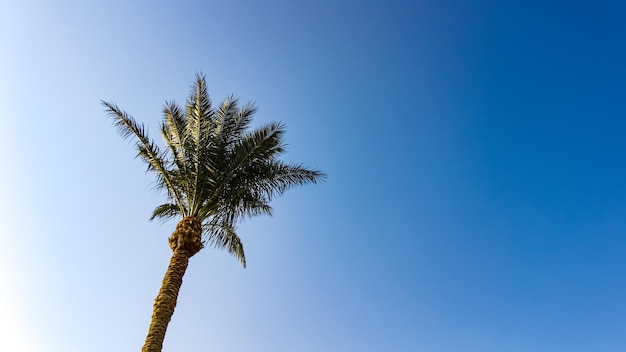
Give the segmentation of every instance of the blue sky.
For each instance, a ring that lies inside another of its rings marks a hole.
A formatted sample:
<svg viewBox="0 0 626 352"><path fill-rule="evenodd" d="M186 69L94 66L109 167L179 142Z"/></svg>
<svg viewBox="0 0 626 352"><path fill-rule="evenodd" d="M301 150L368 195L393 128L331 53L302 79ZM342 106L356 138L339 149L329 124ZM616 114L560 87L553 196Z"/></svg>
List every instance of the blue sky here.
<svg viewBox="0 0 626 352"><path fill-rule="evenodd" d="M287 124L288 159L321 169L329 176L324 184L295 189L274 202L274 218L252 218L239 226L250 266L244 270L228 254L209 249L192 258L163 350L294 351L426 351L430 352L573 351L613 352L626 350L626 131L624 96L626 89L626 5L618 1L368 1L266 2L224 1L111 1L104 3L1 0L0 7L0 97L3 131L0 141L0 225L3 229L0 261L0 350L28 352L139 350L147 332L153 302L171 254L166 241L175 223L149 223L149 214L161 200L130 144L121 140L105 115L99 99L111 100L156 132L165 100L184 102L196 71L205 73L214 102L232 93L258 104L257 124L278 120Z"/></svg>

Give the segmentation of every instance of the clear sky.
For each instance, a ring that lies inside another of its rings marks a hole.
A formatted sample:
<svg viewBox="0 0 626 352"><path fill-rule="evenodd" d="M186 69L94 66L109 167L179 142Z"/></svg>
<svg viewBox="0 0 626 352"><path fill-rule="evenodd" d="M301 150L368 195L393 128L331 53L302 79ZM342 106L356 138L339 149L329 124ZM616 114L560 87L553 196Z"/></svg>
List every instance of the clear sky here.
<svg viewBox="0 0 626 352"><path fill-rule="evenodd" d="M150 211L161 202L131 144L122 140L106 118L99 99L112 101L156 131L166 99L184 103L196 72L204 72L214 102L232 93L259 106L256 124L277 120L286 123L289 150L285 158L318 168L329 175L324 184L297 188L274 202L275 217L249 219L239 227L250 265L244 271L230 255L209 248L192 257L163 351L344 352L414 351L433 352L614 352L626 350L626 4L622 1L548 1L544 0L410 1L70 1L0 0L0 97L2 132L0 143L0 348L2 352L139 351L146 335L153 303L171 254L166 240L176 223L149 223Z"/></svg>

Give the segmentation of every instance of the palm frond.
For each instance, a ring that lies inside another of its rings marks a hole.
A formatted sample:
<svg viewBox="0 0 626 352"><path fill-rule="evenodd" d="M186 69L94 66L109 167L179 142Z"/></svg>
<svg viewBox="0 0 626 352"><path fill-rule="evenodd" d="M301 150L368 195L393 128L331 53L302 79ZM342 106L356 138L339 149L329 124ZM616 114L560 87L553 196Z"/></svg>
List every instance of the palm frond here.
<svg viewBox="0 0 626 352"><path fill-rule="evenodd" d="M162 135L172 153L177 167L184 169L186 166L187 157L184 142L184 131L186 127L187 121L179 106L172 102L167 102L163 110L164 116L164 120L161 126Z"/></svg>
<svg viewBox="0 0 626 352"><path fill-rule="evenodd" d="M270 160L284 152L284 144L282 140L284 133L284 126L280 123L273 122L245 135L237 142L229 156L230 158L230 167L233 172L243 165L255 160Z"/></svg>
<svg viewBox="0 0 626 352"><path fill-rule="evenodd" d="M237 219L262 215L272 216L273 209L269 204L269 199L264 193L256 191L254 188L242 188L238 190L227 190L227 196L216 197L217 201L205 203L201 209L199 214L203 216L215 218L223 218L233 222Z"/></svg>
<svg viewBox="0 0 626 352"><path fill-rule="evenodd" d="M181 214L179 206L175 204L169 203L165 203L155 208L151 217L150 220L153 220L159 218L164 220L164 221Z"/></svg>
<svg viewBox="0 0 626 352"><path fill-rule="evenodd" d="M221 143L223 143L223 147L230 151L234 142L238 141L242 137L249 126L252 118L257 109L253 103L246 103L240 110L239 108L238 99L232 95L225 99L219 110L216 113L216 120L221 122L220 128L215 130L219 134L218 138Z"/></svg>
<svg viewBox="0 0 626 352"><path fill-rule="evenodd" d="M196 84L188 99L186 110L186 115L187 123L185 131L185 138L189 140L188 148L191 156L187 173L194 178L187 195L189 204L189 210L191 214L196 214L202 202L202 193L204 192L202 182L202 174L207 170L212 170L210 154L210 133L215 125L214 111L212 110L204 76L198 74L196 77Z"/></svg>
<svg viewBox="0 0 626 352"><path fill-rule="evenodd" d="M101 101L106 108L108 115L113 118L114 124L123 138L126 139L134 136L137 140L136 146L138 150L138 156L148 164L148 170L157 172L158 184L167 190L171 197L177 200L177 203L181 204L181 194L175 186L170 178L166 165L166 153L161 153L157 145L147 136L147 132L142 124L137 123L132 117L120 109L114 104L103 101Z"/></svg>
<svg viewBox="0 0 626 352"><path fill-rule="evenodd" d="M166 144L170 149L173 158L172 162L177 170L177 174L182 175L187 175L188 163L190 157L184 136L184 130L186 129L187 121L179 106L172 102L167 102L163 110L164 118L161 127L161 134ZM180 177L176 183L181 187L183 195L189 193L191 184L187 177Z"/></svg>
<svg viewBox="0 0 626 352"><path fill-rule="evenodd" d="M276 195L282 194L287 190L295 186L311 183L315 184L323 180L327 176L320 171L313 169L309 169L301 165L287 163L277 160L263 160L252 164L240 172L231 180L232 186L236 191L234 193L248 189L260 194L270 200Z"/></svg>
<svg viewBox="0 0 626 352"><path fill-rule="evenodd" d="M240 263L245 269L246 265L245 253L243 247L242 241L236 233L232 225L221 223L209 223L204 227L205 239L205 243L217 249L225 249L239 260Z"/></svg>
<svg viewBox="0 0 626 352"><path fill-rule="evenodd" d="M249 126L251 122L253 116L256 112L257 108L254 102L249 102L244 105L239 111L237 118L237 124L235 125L231 134L237 139L242 137Z"/></svg>
<svg viewBox="0 0 626 352"><path fill-rule="evenodd" d="M185 132L185 137L190 139L194 148L198 150L202 144L202 140L208 137L206 133L202 133L208 131L214 121L214 113L212 109L212 103L208 94L204 76L196 75L196 84L187 101L186 110L186 116L187 122Z"/></svg>
<svg viewBox="0 0 626 352"><path fill-rule="evenodd" d="M233 121L232 121L234 116L238 110L238 99L234 95L230 95L224 100L220 106L215 112L215 117L216 125L213 131L213 136L216 140L225 141L229 134L229 128Z"/></svg>

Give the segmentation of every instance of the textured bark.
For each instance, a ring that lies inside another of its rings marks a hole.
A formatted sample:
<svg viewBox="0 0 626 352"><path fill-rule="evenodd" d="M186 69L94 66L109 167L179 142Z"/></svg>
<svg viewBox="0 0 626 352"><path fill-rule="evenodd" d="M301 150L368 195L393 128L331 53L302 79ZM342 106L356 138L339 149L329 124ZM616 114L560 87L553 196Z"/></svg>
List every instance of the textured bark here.
<svg viewBox="0 0 626 352"><path fill-rule="evenodd" d="M173 315L184 274L188 265L189 258L198 252L203 246L201 240L201 236L202 230L200 221L196 218L184 218L177 225L176 229L169 240L170 245L173 251L169 266L163 280L161 288L155 300L151 322L144 346L143 345L142 352L161 352L167 327Z"/></svg>
<svg viewBox="0 0 626 352"><path fill-rule="evenodd" d="M191 257L204 247L201 239L202 229L200 220L194 217L185 217L177 225L175 230L169 239L169 243L172 251L176 252L176 250L185 250L189 253L189 257Z"/></svg>

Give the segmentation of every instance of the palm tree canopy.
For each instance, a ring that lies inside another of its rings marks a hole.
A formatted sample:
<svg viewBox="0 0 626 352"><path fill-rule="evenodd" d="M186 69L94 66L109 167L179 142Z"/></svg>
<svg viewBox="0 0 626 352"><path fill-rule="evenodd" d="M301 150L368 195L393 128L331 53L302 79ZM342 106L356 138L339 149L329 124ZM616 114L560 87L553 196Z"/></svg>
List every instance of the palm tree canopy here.
<svg viewBox="0 0 626 352"><path fill-rule="evenodd" d="M237 257L244 267L246 262L242 244L236 232L236 223L243 217L272 213L270 202L273 197L281 194L293 186L320 182L326 176L319 171L279 160L278 156L284 152L284 125L274 122L250 131L249 127L256 108L251 102L240 107L237 97L230 96L223 101L219 107L214 108L207 92L205 76L198 74L184 111L175 102L166 102L164 109L164 118L160 128L166 146L162 150L147 134L146 128L114 104L102 101L115 126L124 138L135 138L139 158L146 162L149 171L156 175L156 187L165 191L167 195L167 202L156 207L151 218L169 219L176 216L197 218L202 222L204 242L218 248L224 248Z"/></svg>

